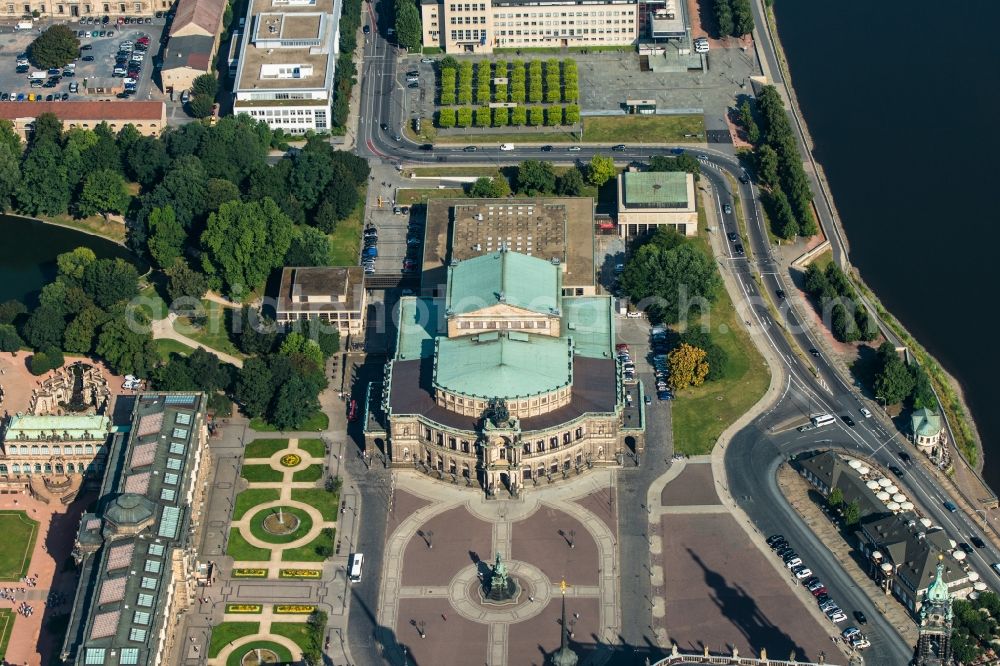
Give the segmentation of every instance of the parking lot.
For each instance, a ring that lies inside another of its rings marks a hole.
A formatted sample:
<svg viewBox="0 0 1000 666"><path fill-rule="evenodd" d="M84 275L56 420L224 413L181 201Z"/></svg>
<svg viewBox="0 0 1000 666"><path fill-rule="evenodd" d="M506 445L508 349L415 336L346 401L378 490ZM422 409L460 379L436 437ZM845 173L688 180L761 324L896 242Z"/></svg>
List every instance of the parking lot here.
<svg viewBox="0 0 1000 666"><path fill-rule="evenodd" d="M164 19L153 19L153 23L139 25L131 24L116 26L113 20L107 25L89 25L72 22L65 24L78 35L83 31L84 35L79 37L81 47L81 57L76 60L75 73L70 77L61 76L54 87L31 88L28 76L31 72L43 70L31 64L27 72L17 72L17 56L27 52L29 46L40 32L56 22L38 22L36 30L0 34L0 98L4 92L16 99L18 93L28 94L52 95L61 99L65 93L69 99L109 99L112 95L86 95L85 82L92 83L94 79L112 79L116 55L120 43L126 40L136 41L142 34L148 36L150 41L137 82L136 94L130 98L145 100L160 96L159 91L152 83L153 60L160 52L160 37L164 28ZM72 82L78 83L79 89L77 93L70 93ZM105 31L105 37L100 36L101 31Z"/></svg>
<svg viewBox="0 0 1000 666"><path fill-rule="evenodd" d="M374 273L401 273L404 268L404 261L408 256L413 262L412 267L407 268L407 273L414 273L418 271L421 245L410 241L413 237L423 239L423 216L413 214L413 209L407 206L394 206L387 205L380 209L375 209L370 213L369 224L378 230L377 246L378 255L374 262Z"/></svg>

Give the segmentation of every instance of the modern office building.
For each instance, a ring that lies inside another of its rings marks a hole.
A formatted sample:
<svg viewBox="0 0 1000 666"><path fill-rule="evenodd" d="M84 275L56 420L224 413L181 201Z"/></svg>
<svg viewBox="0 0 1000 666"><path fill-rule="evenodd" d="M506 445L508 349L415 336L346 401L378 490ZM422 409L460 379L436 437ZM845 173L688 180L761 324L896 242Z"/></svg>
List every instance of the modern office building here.
<svg viewBox="0 0 1000 666"><path fill-rule="evenodd" d="M286 325L309 319L317 319L337 327L342 337L362 334L364 329L364 315L367 303L367 292L365 288L363 271L360 266L344 267L287 267L283 269L278 297L275 306L277 323Z"/></svg>
<svg viewBox="0 0 1000 666"><path fill-rule="evenodd" d="M303 134L310 130L322 132L330 129L330 115L335 67L339 46L339 24L343 0L251 0L248 11L248 19L236 69L234 89L234 112L247 114L292 134Z"/></svg>
<svg viewBox="0 0 1000 666"><path fill-rule="evenodd" d="M494 48L550 48L627 45L635 44L637 39L637 0L488 0L476 2L457 2L453 0L422 0L421 5L424 47L442 48L447 53L491 53Z"/></svg>
<svg viewBox="0 0 1000 666"><path fill-rule="evenodd" d="M632 239L652 231L659 227L671 228L686 236L693 236L697 234L698 219L693 175L685 172L649 172L627 171L617 176L617 218L619 233L623 238Z"/></svg>
<svg viewBox="0 0 1000 666"><path fill-rule="evenodd" d="M149 665L179 662L180 658L168 659L181 637L176 626L194 601L199 568L193 538L200 520L206 474L202 462L207 436L203 393L148 393L136 395L130 429L114 435L109 451L108 464L96 510L82 515L73 553L81 572L61 656L64 662L80 665Z"/></svg>
<svg viewBox="0 0 1000 666"><path fill-rule="evenodd" d="M395 354L386 367L384 383L370 385L365 416L366 445L385 451L392 466L412 466L455 483L478 484L490 495L520 493L524 488L581 474L595 465L620 465L624 455L641 452L644 444L643 400L628 400L616 356L612 304L610 296L564 296L562 263L505 247L448 265L446 288L441 297L405 297L400 300Z"/></svg>

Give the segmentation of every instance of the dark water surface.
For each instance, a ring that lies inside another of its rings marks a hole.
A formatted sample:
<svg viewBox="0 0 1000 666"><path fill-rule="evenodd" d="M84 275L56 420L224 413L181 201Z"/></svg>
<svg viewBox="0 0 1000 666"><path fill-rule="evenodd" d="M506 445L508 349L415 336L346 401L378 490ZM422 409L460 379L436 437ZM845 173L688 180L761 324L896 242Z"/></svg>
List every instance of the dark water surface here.
<svg viewBox="0 0 1000 666"><path fill-rule="evenodd" d="M1000 349L997 345L997 271L1000 230L1000 125L1000 50L988 31L1000 23L1000 1L976 0L948 3L914 0L906 2L865 2L839 7L809 0L774 0L780 37L787 54L797 97L816 145L815 156L824 167L851 246L850 259L886 306L961 383L983 439L986 455L985 478L995 490L1000 490L1000 411L995 404L995 388L1000 377Z"/></svg>
<svg viewBox="0 0 1000 666"><path fill-rule="evenodd" d="M102 238L86 234L72 229L50 225L31 219L0 215L0 302L14 298L21 300L31 307L36 304L38 295L42 287L56 276L56 256L80 246L86 246L93 250L98 258L121 258L136 263L135 257L124 247ZM145 270L144 266L139 266L140 271Z"/></svg>

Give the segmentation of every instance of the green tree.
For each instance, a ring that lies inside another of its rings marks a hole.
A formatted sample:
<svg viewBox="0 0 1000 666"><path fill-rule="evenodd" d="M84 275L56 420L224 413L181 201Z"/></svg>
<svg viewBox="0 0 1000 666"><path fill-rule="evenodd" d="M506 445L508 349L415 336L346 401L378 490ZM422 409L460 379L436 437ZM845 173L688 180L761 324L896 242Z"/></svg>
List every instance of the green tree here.
<svg viewBox="0 0 1000 666"><path fill-rule="evenodd" d="M0 324L0 351L5 352L16 352L25 344L21 338L16 329L12 324Z"/></svg>
<svg viewBox="0 0 1000 666"><path fill-rule="evenodd" d="M709 381L717 380L726 376L729 362L728 354L724 348L714 342L709 334L703 327L690 326L679 336L678 344L686 344L703 349L706 353L705 361L709 364L709 372L705 379Z"/></svg>
<svg viewBox="0 0 1000 666"><path fill-rule="evenodd" d="M120 152L115 135L106 122L101 122L94 130L95 141L86 149L82 155L88 171L110 170L119 174L122 169L122 165Z"/></svg>
<svg viewBox="0 0 1000 666"><path fill-rule="evenodd" d="M23 315L27 313L27 307L20 301L16 299L9 299L0 304L0 324L13 324Z"/></svg>
<svg viewBox="0 0 1000 666"><path fill-rule="evenodd" d="M260 311L249 306L244 306L238 315L232 319L233 327L230 333L240 351L246 354L269 354L274 350L278 339L278 327L274 320L264 315Z"/></svg>
<svg viewBox="0 0 1000 666"><path fill-rule="evenodd" d="M168 281L166 289L169 297L173 303L182 298L191 301L200 299L208 290L208 282L206 276L202 273L192 269L183 261L178 261L165 271Z"/></svg>
<svg viewBox="0 0 1000 666"><path fill-rule="evenodd" d="M20 163L20 153L14 154L7 143L0 142L0 212L10 211L13 206L13 202L21 179Z"/></svg>
<svg viewBox="0 0 1000 666"><path fill-rule="evenodd" d="M82 284L85 291L99 307L106 308L120 302L130 300L138 295L138 273L133 265L121 259L99 259L86 266L84 272Z"/></svg>
<svg viewBox="0 0 1000 666"><path fill-rule="evenodd" d="M49 306L42 305L34 310L25 322L21 334L27 343L34 349L42 349L59 345L62 341L66 323L61 312Z"/></svg>
<svg viewBox="0 0 1000 666"><path fill-rule="evenodd" d="M544 108L540 106L531 106L528 111L528 116L529 124L533 126L541 126L544 121Z"/></svg>
<svg viewBox="0 0 1000 666"><path fill-rule="evenodd" d="M198 389L192 370L186 360L180 354L172 353L168 361L153 370L153 380L157 388L164 391L194 391Z"/></svg>
<svg viewBox="0 0 1000 666"><path fill-rule="evenodd" d="M148 194L143 196L139 218L144 222L153 208L169 205L173 207L177 221L187 230L202 220L206 210L208 176L200 160L193 156L185 156L172 161L164 172L162 177Z"/></svg>
<svg viewBox="0 0 1000 666"><path fill-rule="evenodd" d="M794 238L799 233L799 227L787 198L781 189L776 189L764 196L764 201L769 211L774 233L779 237L786 240Z"/></svg>
<svg viewBox="0 0 1000 666"><path fill-rule="evenodd" d="M123 318L113 318L101 327L96 350L99 355L105 359L116 374L133 374L140 377L148 376L159 360L151 333L134 330L128 321Z"/></svg>
<svg viewBox="0 0 1000 666"><path fill-rule="evenodd" d="M308 417L312 415L319 407L316 391L297 375L292 375L290 379L281 385L274 400L270 422L280 430L287 431L296 430L302 426Z"/></svg>
<svg viewBox="0 0 1000 666"><path fill-rule="evenodd" d="M234 397L239 404L245 415L251 418L255 418L264 416L273 397L272 373L265 361L258 357L251 357L245 361L243 366L239 371L234 392Z"/></svg>
<svg viewBox="0 0 1000 666"><path fill-rule="evenodd" d="M218 91L219 83L214 74L210 73L206 73L200 75L193 80L191 88L191 93L197 96L205 96L214 100Z"/></svg>
<svg viewBox="0 0 1000 666"><path fill-rule="evenodd" d="M128 206L130 199L124 179L119 172L106 169L90 172L85 178L83 187L77 202L77 209L81 216L86 217L100 213L106 215L111 213L122 214Z"/></svg>
<svg viewBox="0 0 1000 666"><path fill-rule="evenodd" d="M469 192L469 196L475 198L500 198L508 196L511 192L510 187L506 179L502 176L494 177L479 177L472 185Z"/></svg>
<svg viewBox="0 0 1000 666"><path fill-rule="evenodd" d="M413 0L396 0L396 15L395 24L397 41L400 46L410 51L416 51L420 49L422 41L422 30L419 12Z"/></svg>
<svg viewBox="0 0 1000 666"><path fill-rule="evenodd" d="M203 95L195 95L189 99L188 105L188 111L192 117L200 119L206 118L211 115L214 104L214 98Z"/></svg>
<svg viewBox="0 0 1000 666"><path fill-rule="evenodd" d="M46 353L40 351L35 353L28 359L29 370L34 376L39 376L47 372L53 368Z"/></svg>
<svg viewBox="0 0 1000 666"><path fill-rule="evenodd" d="M827 499L827 504L829 508L836 509L844 503L844 497L843 492L839 487L833 489Z"/></svg>
<svg viewBox="0 0 1000 666"><path fill-rule="evenodd" d="M881 367L875 372L874 387L876 394L882 398L887 404L895 404L900 403L910 396L914 388L915 379L890 342L885 342L878 348L878 359Z"/></svg>
<svg viewBox="0 0 1000 666"><path fill-rule="evenodd" d="M861 516L860 506L857 500L853 500L844 507L844 515L843 513L845 525L849 527L853 527L859 523Z"/></svg>
<svg viewBox="0 0 1000 666"><path fill-rule="evenodd" d="M751 33L754 28L754 23L750 0L732 0L733 29L732 34L735 36L740 37Z"/></svg>
<svg viewBox="0 0 1000 666"><path fill-rule="evenodd" d="M199 347L189 354L187 358L187 363L191 370L192 376L198 389L207 393L212 394L218 391L227 389L232 381L228 370L229 366L222 364L217 355Z"/></svg>
<svg viewBox="0 0 1000 666"><path fill-rule="evenodd" d="M844 304L839 302L834 305L832 312L831 330L835 338L841 342L850 343L859 340L859 332L856 325L854 317L850 314Z"/></svg>
<svg viewBox="0 0 1000 666"><path fill-rule="evenodd" d="M760 180L765 186L773 188L778 184L780 179L779 172L779 161L778 156L774 149L768 145L761 145L756 152L756 160L758 176Z"/></svg>
<svg viewBox="0 0 1000 666"><path fill-rule="evenodd" d="M78 58L80 43L73 30L63 24L57 24L48 28L31 43L28 49L29 56L32 62L41 68L61 68Z"/></svg>
<svg viewBox="0 0 1000 666"><path fill-rule="evenodd" d="M518 126L522 126L526 124L526 108L523 106L519 106L512 109L510 114L511 118L511 125Z"/></svg>
<svg viewBox="0 0 1000 666"><path fill-rule="evenodd" d="M927 373L920 365L914 363L909 367L913 380L913 388L911 394L912 405L914 409L928 408L936 412L938 409L938 402Z"/></svg>
<svg viewBox="0 0 1000 666"><path fill-rule="evenodd" d="M58 275L76 284L81 284L86 267L96 261L96 255L90 248L84 247L78 247L73 250L58 255L56 259Z"/></svg>
<svg viewBox="0 0 1000 666"><path fill-rule="evenodd" d="M614 163L613 158L596 154L591 159L587 173L588 181L592 184L599 187L616 176L617 172Z"/></svg>
<svg viewBox="0 0 1000 666"><path fill-rule="evenodd" d="M241 200L241 193L239 187L231 181L221 178L210 178L206 185L206 199L205 203L207 212L216 212L223 203Z"/></svg>
<svg viewBox="0 0 1000 666"><path fill-rule="evenodd" d="M108 316L97 307L91 306L83 309L71 320L64 331L63 348L70 353L89 354L93 349L98 327L102 325Z"/></svg>
<svg viewBox="0 0 1000 666"><path fill-rule="evenodd" d="M729 0L714 0L714 12L716 23L716 37L723 38L732 34L734 29L732 13Z"/></svg>
<svg viewBox="0 0 1000 666"><path fill-rule="evenodd" d="M582 174L578 168L573 167L557 177L555 191L559 196L577 197L582 195L584 187L584 182Z"/></svg>
<svg viewBox="0 0 1000 666"><path fill-rule="evenodd" d="M668 382L674 391L678 391L689 386L698 386L704 382L709 372L709 368L706 359L707 354L704 350L687 344L682 343L668 353L667 358L670 370Z"/></svg>
<svg viewBox="0 0 1000 666"><path fill-rule="evenodd" d="M183 227L178 223L172 206L168 205L161 208L154 208L151 212L147 221L149 229L148 236L148 248L151 256L161 268L170 268L182 256L183 248L187 236Z"/></svg>
<svg viewBox="0 0 1000 666"><path fill-rule="evenodd" d="M686 172L698 175L700 174L700 162L692 155L685 153L675 157L654 155L650 160L650 170L656 172Z"/></svg>
<svg viewBox="0 0 1000 666"><path fill-rule="evenodd" d="M5 119L0 119L0 143L8 146L12 155L19 157L22 151L21 139L12 121Z"/></svg>
<svg viewBox="0 0 1000 666"><path fill-rule="evenodd" d="M16 193L17 206L19 210L30 215L58 215L67 212L70 200L70 191L66 166L63 160L62 152L57 142L53 140L35 140L25 154L21 170L21 181Z"/></svg>
<svg viewBox="0 0 1000 666"><path fill-rule="evenodd" d="M553 192L555 188L555 175L552 163L538 160L525 160L519 165L515 181L516 189L519 193L534 196Z"/></svg>
<svg viewBox="0 0 1000 666"><path fill-rule="evenodd" d="M291 242L293 224L290 218L278 209L273 200L267 198L260 202L231 202L222 205L217 213L210 214L206 228L200 240L205 253L201 256L206 273L219 277L230 292L250 291L263 284L271 270L281 265Z"/></svg>
<svg viewBox="0 0 1000 666"><path fill-rule="evenodd" d="M142 137L125 149L124 159L127 175L144 187L150 187L155 184L166 171L170 161L165 142L153 137Z"/></svg>
<svg viewBox="0 0 1000 666"><path fill-rule="evenodd" d="M324 233L316 228L308 226L299 226L294 229L292 240L285 258L284 265L305 267L314 266L329 266L331 262L331 247L330 238Z"/></svg>
<svg viewBox="0 0 1000 666"><path fill-rule="evenodd" d="M856 325L858 331L859 339L868 342L875 340L879 334L879 329L874 319L865 307L859 306L856 311L855 315Z"/></svg>
<svg viewBox="0 0 1000 666"><path fill-rule="evenodd" d="M296 354L300 354L310 359L316 366L323 366L324 356L318 342L309 339L298 330L293 330L284 339L279 349L279 353L288 356Z"/></svg>
<svg viewBox="0 0 1000 666"><path fill-rule="evenodd" d="M322 359L327 359L340 349L340 339L338 329L333 325L318 319L309 319L304 321L297 321L292 326L292 330L300 333L309 341L315 344L320 350Z"/></svg>

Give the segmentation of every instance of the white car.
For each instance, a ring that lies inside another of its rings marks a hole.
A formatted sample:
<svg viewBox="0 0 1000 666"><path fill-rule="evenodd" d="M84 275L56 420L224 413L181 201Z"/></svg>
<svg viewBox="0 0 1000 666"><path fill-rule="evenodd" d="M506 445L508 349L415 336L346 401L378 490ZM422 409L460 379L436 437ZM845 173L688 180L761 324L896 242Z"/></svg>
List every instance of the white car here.
<svg viewBox="0 0 1000 666"><path fill-rule="evenodd" d="M866 408L864 407L863 407L859 409L860 413L866 418L871 418L872 416L872 412Z"/></svg>
<svg viewBox="0 0 1000 666"><path fill-rule="evenodd" d="M839 612L830 616L830 620L835 623L839 623L844 621L848 618L843 612Z"/></svg>
<svg viewBox="0 0 1000 666"><path fill-rule="evenodd" d="M852 647L859 650L870 647L871 645L870 641L862 635L859 635L854 638L850 640Z"/></svg>
<svg viewBox="0 0 1000 666"><path fill-rule="evenodd" d="M796 566L803 564L801 558L796 557L789 560L786 564L787 569L791 569Z"/></svg>
<svg viewBox="0 0 1000 666"><path fill-rule="evenodd" d="M138 82L137 79L131 78L124 78L123 83L125 86L132 85L137 85Z"/></svg>
<svg viewBox="0 0 1000 666"><path fill-rule="evenodd" d="M798 579L804 579L810 577L814 573L808 568L804 568L795 574Z"/></svg>
<svg viewBox="0 0 1000 666"><path fill-rule="evenodd" d="M513 151L515 148L513 144L507 143L505 143L500 145L500 147L499 147L501 151Z"/></svg>
<svg viewBox="0 0 1000 666"><path fill-rule="evenodd" d="M707 38L701 37L694 40L693 44L695 52L700 54L709 53L709 43Z"/></svg>

